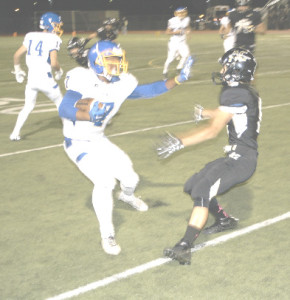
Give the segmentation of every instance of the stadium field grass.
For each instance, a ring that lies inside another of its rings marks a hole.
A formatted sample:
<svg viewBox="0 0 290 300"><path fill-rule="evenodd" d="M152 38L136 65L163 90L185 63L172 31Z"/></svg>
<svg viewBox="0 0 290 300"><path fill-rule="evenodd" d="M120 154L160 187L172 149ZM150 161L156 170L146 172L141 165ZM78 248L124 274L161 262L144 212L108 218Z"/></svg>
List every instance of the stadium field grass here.
<svg viewBox="0 0 290 300"><path fill-rule="evenodd" d="M129 154L140 177L140 183L136 191L148 204L150 208L145 214L135 211L120 201L115 200L114 215L116 237L122 248L121 254L116 257L106 255L101 248L98 224L91 203L92 184L69 161L62 148L62 133L61 122L53 105L42 94L38 97L37 106L22 129L23 141L10 143L9 137L23 103L25 85L17 84L11 72L13 65L13 52L22 44L23 37L0 37L1 61L0 82L1 89L0 102L0 188L1 192L0 299L27 300L46 299L71 291L77 300L104 299L121 300L166 299L256 299L289 299L290 287L289 217L273 224L234 238L211 247L207 247L193 253L191 266L181 266L176 262L168 262L115 280L103 286L91 288L79 295L75 290L161 258L165 246L173 246L183 235L192 206L191 200L182 192L184 182L207 162L223 155L222 148L227 142L225 132L214 140L181 151L166 161L158 162L154 149L155 143L165 131L178 132L191 129L196 126L191 122L193 105L197 103L210 108L216 107L220 87L211 84L211 72L219 70L218 58L223 54L222 41L217 32L193 32L188 43L196 59L193 76L187 83L155 99L126 101L105 132L111 140ZM263 101L263 118L259 140L259 159L256 173L248 182L219 197L220 202L229 213L240 219L239 230L290 212L289 196L290 86L289 82L290 68L290 31L280 31L258 36L256 56L258 63L255 84ZM143 84L161 79L163 64L166 58L167 36L159 32L122 35L117 39L126 50L130 70ZM70 35L64 35L59 59L65 72L77 65L67 56L66 46ZM206 243L231 232L226 232L212 236L201 235L195 244ZM169 72L174 76L174 63ZM62 79L59 84L65 93ZM70 299L66 296L53 299ZM210 216L208 224L214 222ZM115 194L120 190L117 184Z"/></svg>

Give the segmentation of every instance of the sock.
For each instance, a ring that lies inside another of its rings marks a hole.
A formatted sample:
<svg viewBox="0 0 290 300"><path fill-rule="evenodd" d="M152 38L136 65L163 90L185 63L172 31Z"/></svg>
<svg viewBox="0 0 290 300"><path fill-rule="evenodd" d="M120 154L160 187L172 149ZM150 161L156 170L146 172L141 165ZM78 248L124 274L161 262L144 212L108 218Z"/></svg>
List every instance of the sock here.
<svg viewBox="0 0 290 300"><path fill-rule="evenodd" d="M183 239L186 241L191 245L192 245L195 240L196 240L200 233L200 230L196 228L189 225L188 225Z"/></svg>
<svg viewBox="0 0 290 300"><path fill-rule="evenodd" d="M218 203L216 198L212 198L209 205L209 212L217 219L219 219L224 218L229 216Z"/></svg>

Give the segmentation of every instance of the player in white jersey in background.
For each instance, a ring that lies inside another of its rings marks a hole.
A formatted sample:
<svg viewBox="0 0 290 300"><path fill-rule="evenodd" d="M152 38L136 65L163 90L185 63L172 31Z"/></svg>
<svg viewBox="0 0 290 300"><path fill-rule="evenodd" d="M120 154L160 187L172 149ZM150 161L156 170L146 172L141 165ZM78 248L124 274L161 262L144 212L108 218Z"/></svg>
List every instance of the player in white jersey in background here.
<svg viewBox="0 0 290 300"><path fill-rule="evenodd" d="M39 27L44 31L40 32L30 32L26 34L23 43L14 54L14 73L16 77L16 81L21 84L24 80L26 75L25 71L21 67L21 57L26 53L26 63L28 70L28 78L25 90L25 104L18 116L14 129L10 136L10 140L17 141L21 139L20 132L25 122L35 106L38 92L41 92L47 96L58 107L62 99L62 94L60 89L55 80L60 80L63 72L58 61L58 53L62 41L60 37L64 31L61 28L63 24L59 15L51 12L47 12L41 16ZM54 78L52 73L54 70Z"/></svg>
<svg viewBox="0 0 290 300"><path fill-rule="evenodd" d="M231 49L235 46L235 33L230 24L230 20L228 16L229 14L229 10L224 17L220 20L220 24L219 33L223 41L224 52L226 52Z"/></svg>
<svg viewBox="0 0 290 300"><path fill-rule="evenodd" d="M164 78L168 78L168 72L169 66L175 59L180 58L179 62L176 68L178 73L182 69L187 58L190 54L189 47L187 43L187 36L190 32L190 17L187 16L188 12L187 7L178 7L174 13L174 17L168 20L168 23L166 33L171 36L168 43L168 51L167 58L165 62L163 70L163 74Z"/></svg>
<svg viewBox="0 0 290 300"><path fill-rule="evenodd" d="M114 42L106 40L95 43L90 49L88 55L88 62L89 68L77 67L67 73L65 84L67 91L59 108L59 114L63 121L63 133L65 138L64 149L70 159L76 164L80 171L92 181L94 185L92 196L92 202L99 224L103 248L106 253L117 256L121 250L115 239L115 231L112 218L113 208L113 192L117 179L120 183L121 191L118 199L127 203L139 211L148 211L148 205L133 194L139 181L139 175L133 170L133 165L128 155L115 145L105 136L104 131L107 125L126 99L151 98L164 93L188 79L194 61L190 55L180 74L174 78L164 81L159 81L148 84L139 85L137 80L132 74L127 73L128 65L123 49Z"/></svg>

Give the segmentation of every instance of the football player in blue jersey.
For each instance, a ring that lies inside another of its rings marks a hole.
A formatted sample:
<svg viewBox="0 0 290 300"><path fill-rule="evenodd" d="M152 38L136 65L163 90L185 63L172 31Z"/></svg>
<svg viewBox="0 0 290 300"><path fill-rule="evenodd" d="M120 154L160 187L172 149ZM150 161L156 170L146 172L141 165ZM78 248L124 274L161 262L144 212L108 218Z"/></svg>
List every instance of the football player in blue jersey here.
<svg viewBox="0 0 290 300"><path fill-rule="evenodd" d="M184 186L184 192L190 195L194 202L194 207L192 211L186 231L183 237L174 247L164 249L164 255L178 261L182 264L191 264L191 248L207 222L209 211L220 221L212 227L213 230L222 231L236 226L237 220L223 215L222 210L218 204L216 196L224 193L236 185L249 179L256 170L258 151L257 138L260 130L261 116L261 100L257 92L250 84L253 79L256 66L256 60L249 50L238 48L233 48L225 53L221 59L222 70L215 74L215 81L224 84L219 99L219 105L216 109L210 110L204 109L200 106L195 106L195 122L206 118L210 120L207 126L186 133L175 135L169 133L162 139L157 147L157 153L160 158L166 158L175 152L189 146L195 145L214 138L227 126L229 145L224 147L225 156L209 163L200 171L188 179Z"/></svg>
<svg viewBox="0 0 290 300"><path fill-rule="evenodd" d="M59 108L59 114L63 121L63 132L65 139L64 148L67 155L85 176L89 178L93 183L92 203L98 220L102 240L101 244L105 252L112 255L119 255L121 248L115 239L115 231L112 218L113 206L113 193L116 179L120 183L121 191L118 199L130 205L138 211L148 211L148 205L134 194L140 177L134 170L129 156L107 138L104 133L105 129L126 99L152 98L167 92L174 87L188 80L194 60L189 56L181 73L174 78L164 81L159 81L148 84L138 85L138 81L132 74L128 73L128 63L123 49L116 43L105 39L94 44L88 52L88 68L78 66L67 73L65 81L66 92Z"/></svg>
<svg viewBox="0 0 290 300"><path fill-rule="evenodd" d="M170 36L168 43L167 52L167 58L164 64L163 71L163 77L168 79L168 72L170 64L176 59L180 59L176 67L178 74L183 67L187 58L190 54L190 50L187 42L187 38L190 33L191 29L190 24L191 20L188 14L188 9L185 7L178 7L174 12L174 17L170 18L167 25L166 34Z"/></svg>
<svg viewBox="0 0 290 300"><path fill-rule="evenodd" d="M44 94L58 106L62 99L62 94L58 84L55 80L60 80L63 74L63 71L60 66L58 59L58 54L62 41L60 37L63 32L62 27L63 23L59 15L51 12L47 12L41 16L39 26L42 32L30 32L26 34L23 43L14 54L14 72L17 82L21 84L24 80L26 75L20 64L21 58L25 53L26 57L26 64L28 68L28 78L25 90L25 103L23 108L19 114L13 131L10 136L10 140L17 141L21 139L20 132L29 115L34 108L36 103L36 99L39 92Z"/></svg>

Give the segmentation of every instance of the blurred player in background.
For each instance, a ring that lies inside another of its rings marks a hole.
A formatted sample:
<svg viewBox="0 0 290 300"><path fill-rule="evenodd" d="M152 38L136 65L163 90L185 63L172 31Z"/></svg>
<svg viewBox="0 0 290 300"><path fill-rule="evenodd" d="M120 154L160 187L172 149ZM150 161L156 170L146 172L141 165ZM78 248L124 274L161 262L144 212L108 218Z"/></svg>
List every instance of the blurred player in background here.
<svg viewBox="0 0 290 300"><path fill-rule="evenodd" d="M183 67L183 66L187 58L190 54L190 50L187 41L187 35L191 32L190 25L190 18L188 15L188 11L186 7L178 7L174 13L174 17L168 20L168 23L166 33L171 36L168 43L168 49L167 58L165 62L163 70L163 74L164 78L168 78L168 73L169 65L176 59L180 59L177 68L178 74Z"/></svg>
<svg viewBox="0 0 290 300"><path fill-rule="evenodd" d="M41 16L39 27L44 31L40 32L33 32L27 33L24 39L23 44L14 54L14 72L17 83L22 83L24 80L26 75L25 71L20 68L21 57L26 53L26 63L28 70L28 78L25 90L25 104L18 116L15 127L10 136L10 140L17 141L21 139L20 132L25 122L35 106L38 93L41 92L47 96L58 107L62 99L62 94L58 85L54 80L60 80L63 72L58 61L58 54L62 41L60 37L63 34L61 17L55 13L47 12ZM54 71L54 77L52 72L52 71Z"/></svg>
<svg viewBox="0 0 290 300"><path fill-rule="evenodd" d="M183 238L173 247L164 249L164 255L176 260L181 264L190 264L191 258L191 249L207 221L209 212L215 216L217 221L211 228L213 233L236 227L237 223L236 219L227 215L217 202L216 196L225 193L238 184L243 183L251 177L256 169L258 154L257 138L259 134L262 114L262 105L261 100L257 92L251 85L256 67L256 60L249 50L239 48L233 48L224 54L220 61L222 65L221 73L216 73L216 78L223 86L219 98L219 105L216 109L210 110L204 109L200 106L196 106L194 114L196 123L205 118L211 119L206 126L176 136L169 134L163 138L156 150L160 158L167 158L175 152L189 146L198 144L214 138L226 127L227 129L229 145L224 147L225 156L208 163L198 172L188 179L184 186L184 192L189 194L194 202L194 206Z"/></svg>
<svg viewBox="0 0 290 300"><path fill-rule="evenodd" d="M80 66L84 67L88 67L88 61L87 57L89 49L84 47L89 43L91 39L97 38L101 40L113 41L117 39L118 35L123 23L119 19L113 18L107 18L103 23L101 27L97 29L97 31L89 36L88 38L84 38L74 37L69 40L67 47L68 53Z"/></svg>
<svg viewBox="0 0 290 300"><path fill-rule="evenodd" d="M251 7L251 0L236 0L237 8L232 10L229 14L230 26L234 31L236 39L235 42L235 47L241 47L247 49L253 53L255 52L256 44L256 36L255 38L256 33L260 34L264 34L266 31L266 26L262 19L262 15L261 12L253 10Z"/></svg>
<svg viewBox="0 0 290 300"><path fill-rule="evenodd" d="M100 28L98 28L96 32L92 34L88 37L89 40L94 38L98 38L100 40L110 40L112 41L116 39L123 25L122 20L120 20L116 18L109 18L105 20Z"/></svg>
<svg viewBox="0 0 290 300"><path fill-rule="evenodd" d="M235 46L235 33L233 29L232 29L230 25L230 21L228 15L229 15L229 11L228 11L225 16L221 18L220 23L219 33L223 41L224 52L226 52L231 49Z"/></svg>
<svg viewBox="0 0 290 300"><path fill-rule="evenodd" d="M153 98L166 92L185 81L189 78L190 71L194 61L190 56L179 75L166 81L161 80L150 84L138 85L138 81L132 74L128 73L128 63L126 59L124 50L114 42L102 39L91 47L88 54L88 64L89 68L77 67L67 73L65 84L67 91L59 108L59 114L63 121L63 132L65 139L64 149L68 156L84 175L88 177L94 184L92 196L92 202L99 224L103 248L106 253L117 256L121 250L115 239L115 231L112 218L113 208L113 192L117 179L120 183L121 190L118 199L130 205L138 211L148 211L148 205L133 194L139 181L139 175L133 170L133 165L128 155L115 145L105 136L104 132L107 125L116 114L126 99Z"/></svg>
<svg viewBox="0 0 290 300"><path fill-rule="evenodd" d="M88 60L87 56L89 51L89 48L85 48L89 40L87 40L83 38L75 37L74 37L70 39L67 45L68 54L82 67L88 68Z"/></svg>

